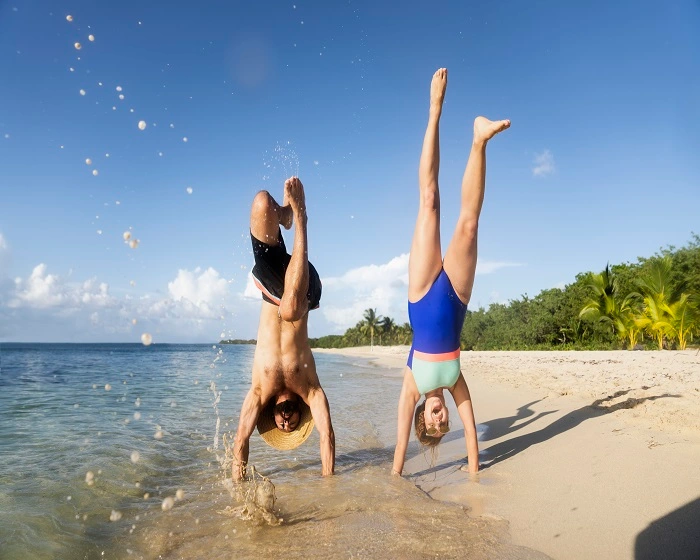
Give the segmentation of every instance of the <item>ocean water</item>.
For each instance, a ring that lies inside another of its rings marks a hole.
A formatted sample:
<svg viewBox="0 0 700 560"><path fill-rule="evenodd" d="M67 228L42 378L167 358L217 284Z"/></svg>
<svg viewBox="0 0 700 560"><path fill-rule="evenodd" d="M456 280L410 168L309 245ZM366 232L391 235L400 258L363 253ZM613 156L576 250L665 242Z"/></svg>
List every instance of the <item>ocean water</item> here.
<svg viewBox="0 0 700 560"><path fill-rule="evenodd" d="M400 378L370 363L327 354L316 354L318 374L329 399L336 438L336 477L320 478L319 440L315 432L304 445L288 453L271 449L255 434L251 440L250 463L274 484L274 505L268 518L252 515L251 494L258 486L253 483L235 487L230 483L224 443L233 439L242 400L249 386L254 347L221 345L59 344L4 344L0 344L0 559L205 558L465 558L543 558L541 554L509 543L506 523L472 516L460 505L432 500L409 480L390 476ZM420 453L413 442L408 453Z"/></svg>

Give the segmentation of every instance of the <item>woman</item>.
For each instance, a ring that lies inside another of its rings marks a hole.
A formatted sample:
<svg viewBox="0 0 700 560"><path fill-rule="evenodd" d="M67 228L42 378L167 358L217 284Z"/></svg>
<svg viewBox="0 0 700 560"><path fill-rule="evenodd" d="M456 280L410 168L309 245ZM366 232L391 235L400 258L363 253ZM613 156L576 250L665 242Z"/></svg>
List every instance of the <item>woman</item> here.
<svg viewBox="0 0 700 560"><path fill-rule="evenodd" d="M472 290L477 260L477 241L478 221L483 202L485 183L485 153L487 141L510 126L510 120L490 121L482 116L474 120L474 137L462 184L460 212L456 228L443 260L440 239L440 212L438 178L439 166L439 124L447 81L447 69L436 70L431 83L429 119L424 139L419 168L419 208L409 260L409 317L414 333L399 401L397 439L392 473L401 476L413 420L417 437L422 444L434 447L449 430L449 414L445 404L444 388L451 392L464 427L470 474L478 471L478 447L474 414L468 386L460 370L460 334ZM416 408L421 395L426 399Z"/></svg>

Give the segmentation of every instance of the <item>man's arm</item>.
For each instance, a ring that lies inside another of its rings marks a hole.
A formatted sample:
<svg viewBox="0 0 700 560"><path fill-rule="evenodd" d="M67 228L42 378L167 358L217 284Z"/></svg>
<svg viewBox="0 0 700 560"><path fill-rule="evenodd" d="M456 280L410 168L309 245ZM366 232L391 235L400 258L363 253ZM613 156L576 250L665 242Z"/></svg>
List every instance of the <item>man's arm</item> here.
<svg viewBox="0 0 700 560"><path fill-rule="evenodd" d="M334 474L335 456L335 441L334 432L332 426L328 401L322 388L310 389L308 396L308 404L317 429L320 435L320 450L322 466L322 475L325 476Z"/></svg>
<svg viewBox="0 0 700 560"><path fill-rule="evenodd" d="M474 473L478 472L479 466L479 455L477 435L474 413L470 393L465 378L461 374L451 391L460 417L464 426L465 437L468 460L468 469L469 473Z"/></svg>
<svg viewBox="0 0 700 560"><path fill-rule="evenodd" d="M249 391L243 403L233 450L234 460L232 468L232 476L234 481L239 481L244 477L249 455L249 440L255 428L262 407L261 398L261 391L259 386L253 386Z"/></svg>
<svg viewBox="0 0 700 560"><path fill-rule="evenodd" d="M398 475L402 474L405 458L410 436L411 426L416 405L420 397L412 373L406 365L404 373L404 379L398 405L397 439L392 470L392 474Z"/></svg>

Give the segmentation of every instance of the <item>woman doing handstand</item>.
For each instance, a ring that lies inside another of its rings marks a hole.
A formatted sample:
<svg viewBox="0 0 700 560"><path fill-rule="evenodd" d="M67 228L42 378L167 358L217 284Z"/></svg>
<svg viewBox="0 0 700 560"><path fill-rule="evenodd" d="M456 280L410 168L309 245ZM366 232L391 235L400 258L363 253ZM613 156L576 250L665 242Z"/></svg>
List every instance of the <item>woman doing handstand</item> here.
<svg viewBox="0 0 700 560"><path fill-rule="evenodd" d="M419 165L419 208L410 255L408 299L409 318L413 329L413 341L405 371L398 409L397 441L392 473L402 474L413 419L417 437L422 444L435 447L449 428L449 414L445 404L444 389L449 389L464 426L469 472L478 472L478 447L475 420L469 389L460 369L460 335L473 285L477 260L477 242L478 222L484 199L487 141L510 126L509 120L492 121L480 116L475 119L473 142L462 182L460 213L454 233L443 260L440 239L440 205L438 181L439 163L439 124L447 81L447 69L436 70L431 82L429 118ZM416 408L422 394L426 399Z"/></svg>

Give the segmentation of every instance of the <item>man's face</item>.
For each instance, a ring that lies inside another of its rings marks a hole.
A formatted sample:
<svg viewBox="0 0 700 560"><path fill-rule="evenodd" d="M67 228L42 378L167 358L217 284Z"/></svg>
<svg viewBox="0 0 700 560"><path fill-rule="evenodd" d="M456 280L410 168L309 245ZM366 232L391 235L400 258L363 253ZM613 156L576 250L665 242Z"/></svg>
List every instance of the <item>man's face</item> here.
<svg viewBox="0 0 700 560"><path fill-rule="evenodd" d="M301 416L299 405L297 401L288 399L275 405L274 410L274 418L277 428L285 432L290 432L296 429L299 424Z"/></svg>

